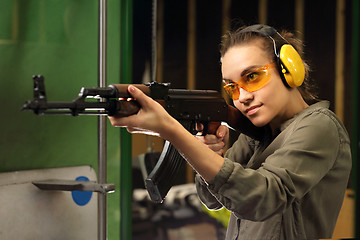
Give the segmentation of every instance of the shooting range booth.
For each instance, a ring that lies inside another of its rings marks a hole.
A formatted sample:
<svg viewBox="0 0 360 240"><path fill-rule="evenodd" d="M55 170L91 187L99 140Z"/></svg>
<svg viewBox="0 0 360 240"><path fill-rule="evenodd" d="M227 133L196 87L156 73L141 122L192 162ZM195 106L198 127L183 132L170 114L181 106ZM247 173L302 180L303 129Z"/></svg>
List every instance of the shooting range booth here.
<svg viewBox="0 0 360 240"><path fill-rule="evenodd" d="M337 115L343 115L345 124L351 135L353 162L352 178L344 202L344 211L340 214L339 223L344 223L334 236L351 237L360 235L359 188L359 96L359 0L335 0L323 2L299 0L274 2L269 0L247 1L221 0L212 1L194 0L182 1L140 0L0 0L0 87L3 91L0 97L3 113L0 122L2 128L0 169L0 239L115 239L128 240L134 238L134 231L142 230L143 222L135 223L132 211L134 150L147 144L139 142L124 129L116 129L108 125L105 116L71 118L62 116L41 117L19 111L23 103L30 96L32 84L31 78L32 74L43 74L47 80L51 98L73 99L81 87L105 86L109 83L141 83L145 74L155 75L159 82L171 82L172 88L221 90L218 49L221 36L239 19L239 24L262 23L281 28L293 29L304 37L308 57L312 62L314 79L319 82L321 98L327 99L336 104L335 111ZM149 62L159 61L156 72L149 70ZM155 11L158 31L151 26ZM189 168L185 174L193 178L193 170ZM159 47L151 54L154 43ZM319 9L325 9L319 16ZM154 225L145 225L151 229Z"/></svg>

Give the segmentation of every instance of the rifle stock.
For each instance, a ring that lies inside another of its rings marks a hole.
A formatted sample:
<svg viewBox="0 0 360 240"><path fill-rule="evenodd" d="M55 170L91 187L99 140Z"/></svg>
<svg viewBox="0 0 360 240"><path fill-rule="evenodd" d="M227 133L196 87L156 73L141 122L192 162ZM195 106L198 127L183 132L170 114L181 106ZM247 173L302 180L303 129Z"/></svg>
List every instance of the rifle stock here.
<svg viewBox="0 0 360 240"><path fill-rule="evenodd" d="M235 108L227 104L219 92L208 90L199 90L169 89L170 84L151 83L146 85L142 84L131 84L133 85L158 102L192 134L196 133L196 123L200 122L204 125L203 134L214 134L221 122L226 122L228 126L255 139L262 139L264 128L257 128L244 116ZM22 110L31 110L36 114L68 114L73 116L84 115L105 115L123 117L138 113L140 106L127 91L129 84L115 84L100 88L82 88L77 98L70 102L48 102L46 96L43 76L38 75L33 77L34 85L34 99L30 101L26 101ZM166 141L163 150L157 163L145 181L146 187L152 201L159 203L163 201L167 193L172 186L174 180L179 170L185 162L181 155L170 143ZM85 101L89 98L94 98L99 101Z"/></svg>

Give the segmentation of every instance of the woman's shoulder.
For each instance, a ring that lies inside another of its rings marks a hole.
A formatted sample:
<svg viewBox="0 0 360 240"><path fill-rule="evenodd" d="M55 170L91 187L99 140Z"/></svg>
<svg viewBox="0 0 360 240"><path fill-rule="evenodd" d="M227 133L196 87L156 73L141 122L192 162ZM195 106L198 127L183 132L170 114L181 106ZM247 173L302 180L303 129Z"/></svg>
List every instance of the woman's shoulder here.
<svg viewBox="0 0 360 240"><path fill-rule="evenodd" d="M321 122L325 122L328 121L332 122L336 125L340 125L342 129L343 128L344 128L343 124L339 119L334 112L329 109L330 103L327 101L320 101L316 103L311 105L307 108L302 111L296 118L295 116L295 121L299 121L304 120L309 118L312 119L317 120ZM313 122L316 123L318 122Z"/></svg>
<svg viewBox="0 0 360 240"><path fill-rule="evenodd" d="M308 127L312 131L318 132L322 130L325 136L331 132L336 131L339 135L340 141L349 141L348 133L343 123L339 119L334 112L329 109L330 103L327 101L320 101L312 105L311 105L299 114L294 118L293 124L295 128L304 127Z"/></svg>

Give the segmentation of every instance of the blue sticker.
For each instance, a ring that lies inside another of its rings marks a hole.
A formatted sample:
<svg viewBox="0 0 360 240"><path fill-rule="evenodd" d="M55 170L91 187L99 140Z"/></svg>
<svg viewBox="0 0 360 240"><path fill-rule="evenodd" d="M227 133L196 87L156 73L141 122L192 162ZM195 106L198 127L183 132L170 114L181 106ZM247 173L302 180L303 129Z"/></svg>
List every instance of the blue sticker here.
<svg viewBox="0 0 360 240"><path fill-rule="evenodd" d="M72 197L74 201L77 205L82 206L86 205L91 199L92 195L92 192L86 191L72 191ZM76 178L76 181L88 181L90 180L86 177L84 176L80 176Z"/></svg>

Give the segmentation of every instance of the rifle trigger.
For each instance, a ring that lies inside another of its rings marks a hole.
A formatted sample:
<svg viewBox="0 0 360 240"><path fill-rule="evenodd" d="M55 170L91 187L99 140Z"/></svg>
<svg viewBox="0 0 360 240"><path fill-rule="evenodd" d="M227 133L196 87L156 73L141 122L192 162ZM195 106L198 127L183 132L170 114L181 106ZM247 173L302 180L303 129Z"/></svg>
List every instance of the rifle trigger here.
<svg viewBox="0 0 360 240"><path fill-rule="evenodd" d="M203 123L203 127L202 136L203 136L207 135L208 131L208 124L207 123Z"/></svg>

